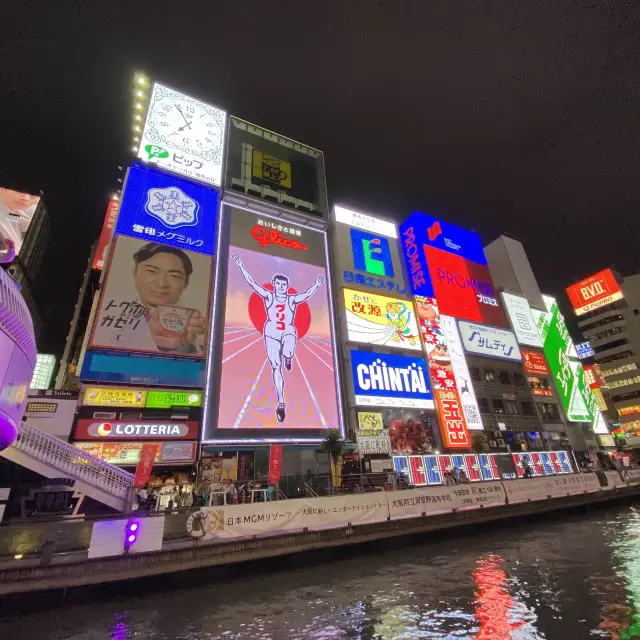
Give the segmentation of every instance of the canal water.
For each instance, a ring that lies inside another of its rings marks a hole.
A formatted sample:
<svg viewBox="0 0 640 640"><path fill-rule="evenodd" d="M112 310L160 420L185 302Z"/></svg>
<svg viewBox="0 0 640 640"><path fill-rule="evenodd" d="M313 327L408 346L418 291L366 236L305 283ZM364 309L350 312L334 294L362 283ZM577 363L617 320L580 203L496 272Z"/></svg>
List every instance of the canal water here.
<svg viewBox="0 0 640 640"><path fill-rule="evenodd" d="M457 536L446 533L427 539L410 539L392 548L360 549L308 559L311 564L293 567L287 559L278 561L280 568L237 569L237 577L213 582L200 575L192 580L186 575L167 586L159 576L150 587L131 587L105 595L101 589L92 591L91 602L58 604L54 609L34 605L28 613L13 614L3 606L0 622L0 638L10 640L294 640L357 639L361 640L466 639L487 640L518 639L580 640L590 638L640 638L640 506L627 505L575 514L562 514L499 528L483 528L474 533Z"/></svg>

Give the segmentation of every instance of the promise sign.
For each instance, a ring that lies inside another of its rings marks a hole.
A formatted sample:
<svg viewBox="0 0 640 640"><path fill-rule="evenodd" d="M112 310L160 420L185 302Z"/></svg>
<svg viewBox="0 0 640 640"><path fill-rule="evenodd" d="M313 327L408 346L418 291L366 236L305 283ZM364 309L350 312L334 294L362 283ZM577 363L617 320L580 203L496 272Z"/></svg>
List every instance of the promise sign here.
<svg viewBox="0 0 640 640"><path fill-rule="evenodd" d="M566 290L571 303L575 311L576 315L582 315L596 309L607 305L623 298L623 294L619 286L611 269L606 269L567 288Z"/></svg>

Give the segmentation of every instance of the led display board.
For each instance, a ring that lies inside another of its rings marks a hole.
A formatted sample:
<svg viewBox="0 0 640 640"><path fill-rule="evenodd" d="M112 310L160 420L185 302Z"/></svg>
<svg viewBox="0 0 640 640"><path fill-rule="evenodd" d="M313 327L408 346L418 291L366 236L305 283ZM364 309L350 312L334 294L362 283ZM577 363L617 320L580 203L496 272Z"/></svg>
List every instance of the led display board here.
<svg viewBox="0 0 640 640"><path fill-rule="evenodd" d="M526 350L522 350L521 353L523 360L524 369L528 373L543 375L550 375L550 371L543 353Z"/></svg>
<svg viewBox="0 0 640 640"><path fill-rule="evenodd" d="M473 386L460 336L455 319L449 316L440 315L441 329L446 342L455 380L458 390L467 427L471 430L483 430L483 425Z"/></svg>
<svg viewBox="0 0 640 640"><path fill-rule="evenodd" d="M202 394L198 392L188 391L164 390L149 390L147 393L146 407L151 408L168 409L176 407L197 407L201 406L202 398Z"/></svg>
<svg viewBox="0 0 640 640"><path fill-rule="evenodd" d="M210 255L214 254L215 240L218 212L218 192L206 186L193 183L159 171L138 165L132 165L128 171L116 226L116 233L139 238L148 242L155 242Z"/></svg>
<svg viewBox="0 0 640 640"><path fill-rule="evenodd" d="M496 358L508 360L521 361L522 359L517 340L513 332L507 330L460 320L458 324L464 349L469 353Z"/></svg>
<svg viewBox="0 0 640 640"><path fill-rule="evenodd" d="M86 387L81 405L88 406L117 407L130 407L168 409L175 407L200 407L202 400L202 393L194 391L130 389L119 387Z"/></svg>
<svg viewBox="0 0 640 640"><path fill-rule="evenodd" d="M406 296L407 292L404 281L397 242L397 228L395 224L368 215L335 206L334 210L336 222L334 229L336 245L335 258L340 279L345 287L352 289L374 292L381 295Z"/></svg>
<svg viewBox="0 0 640 640"><path fill-rule="evenodd" d="M112 235L118 212L119 202L116 200L110 200L107 209L102 229L98 241L92 265L92 269L103 270L107 257L106 253Z"/></svg>
<svg viewBox="0 0 640 640"><path fill-rule="evenodd" d="M567 288L567 293L570 301L575 311L576 315L582 315L593 310L607 305L623 298L623 294L611 269L605 269Z"/></svg>
<svg viewBox="0 0 640 640"><path fill-rule="evenodd" d="M359 431L366 433L373 433L369 428L371 424L377 425L382 433L386 433L391 445L391 451L395 453L427 453L434 452L438 447L433 431L435 423L433 410L401 408L385 408L374 411L366 410L356 410Z"/></svg>
<svg viewBox="0 0 640 640"><path fill-rule="evenodd" d="M356 404L360 406L403 407L428 409L434 407L434 403L425 362L423 358L350 350Z"/></svg>
<svg viewBox="0 0 640 640"><path fill-rule="evenodd" d="M349 341L359 343L421 351L420 337L412 303L371 293L345 289L343 291Z"/></svg>
<svg viewBox="0 0 640 640"><path fill-rule="evenodd" d="M498 301L479 238L476 234L439 221L432 217L419 213L414 213L400 227L400 235L410 289L414 295L437 299L440 312L450 316L497 326L506 326L506 319Z"/></svg>
<svg viewBox="0 0 640 640"><path fill-rule="evenodd" d="M441 328L441 318L436 300L417 296L414 301L419 323L424 350L426 354L435 398L437 406L442 442L446 448L469 448L471 444L471 438L464 414L460 391L458 388L445 335Z"/></svg>
<svg viewBox="0 0 640 640"><path fill-rule="evenodd" d="M77 422L74 433L74 440L122 440L173 439L194 440L198 438L198 421L163 420L149 421L127 421L123 420L101 421L94 419L79 418Z"/></svg>
<svg viewBox="0 0 640 640"><path fill-rule="evenodd" d="M153 87L145 124L140 136L139 158L157 167L199 181L221 187L226 123L226 112L157 83Z"/></svg>
<svg viewBox="0 0 640 640"><path fill-rule="evenodd" d="M595 356L595 351L593 350L589 341L584 342L576 344L575 347L578 359L584 359Z"/></svg>
<svg viewBox="0 0 640 640"><path fill-rule="evenodd" d="M89 343L89 347L96 348L182 357L204 358L207 321L211 283L212 260L210 256L135 238L116 235Z"/></svg>
<svg viewBox="0 0 640 640"><path fill-rule="evenodd" d="M37 210L41 197L0 187L0 246L4 245L3 240L14 243L15 255L19 255L29 227Z"/></svg>
<svg viewBox="0 0 640 640"><path fill-rule="evenodd" d="M227 153L225 185L227 190L233 190L274 202L311 214L327 216L328 212L323 152L232 116L230 120Z"/></svg>
<svg viewBox="0 0 640 640"><path fill-rule="evenodd" d="M502 294L503 303L509 317L514 332L518 340L519 344L524 345L542 348L543 347L528 300L526 298L503 292Z"/></svg>
<svg viewBox="0 0 640 640"><path fill-rule="evenodd" d="M221 393L217 425L210 425L204 439L253 437L274 439L292 437L320 437L325 429L342 429L338 404L337 377L325 233L245 210L224 205L223 215L230 215L230 243L228 260L221 381Z"/></svg>
<svg viewBox="0 0 640 640"><path fill-rule="evenodd" d="M37 353L36 362L30 385L30 389L35 390L43 390L48 389L52 379L56 364L56 359L55 355Z"/></svg>

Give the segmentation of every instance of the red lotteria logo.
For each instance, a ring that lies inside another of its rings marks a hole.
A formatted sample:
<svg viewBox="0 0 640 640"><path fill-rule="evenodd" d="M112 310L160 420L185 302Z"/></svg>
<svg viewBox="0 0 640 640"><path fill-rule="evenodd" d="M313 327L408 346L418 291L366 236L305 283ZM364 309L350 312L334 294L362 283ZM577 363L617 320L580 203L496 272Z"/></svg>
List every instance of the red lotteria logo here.
<svg viewBox="0 0 640 640"><path fill-rule="evenodd" d="M98 426L97 431L100 436L109 436L113 428L111 424L107 423L102 423Z"/></svg>
<svg viewBox="0 0 640 640"><path fill-rule="evenodd" d="M431 227L429 227L427 232L429 240L432 242L440 235L442 234L442 230L440 222L436 220Z"/></svg>
<svg viewBox="0 0 640 640"><path fill-rule="evenodd" d="M270 244L274 244L297 250L308 250L307 246L295 240L284 238L282 234L274 229L270 229L268 230L261 226L257 225L252 228L252 236L257 240L261 247L265 247Z"/></svg>

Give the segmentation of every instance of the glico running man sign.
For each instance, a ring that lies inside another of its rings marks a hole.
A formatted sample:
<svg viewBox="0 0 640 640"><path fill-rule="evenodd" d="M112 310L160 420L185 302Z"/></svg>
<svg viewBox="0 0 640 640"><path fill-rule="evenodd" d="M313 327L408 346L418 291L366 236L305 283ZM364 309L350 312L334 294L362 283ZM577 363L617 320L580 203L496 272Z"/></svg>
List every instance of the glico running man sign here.
<svg viewBox="0 0 640 640"><path fill-rule="evenodd" d="M244 210L225 206L223 215L230 215L231 223L222 363L221 389L217 430L205 433L205 439L222 438L241 439L249 437L275 440L285 438L284 430L310 430L295 437L320 437L323 430L340 428L329 285L326 264L326 237L324 233Z"/></svg>

